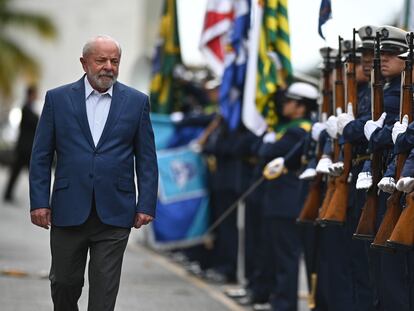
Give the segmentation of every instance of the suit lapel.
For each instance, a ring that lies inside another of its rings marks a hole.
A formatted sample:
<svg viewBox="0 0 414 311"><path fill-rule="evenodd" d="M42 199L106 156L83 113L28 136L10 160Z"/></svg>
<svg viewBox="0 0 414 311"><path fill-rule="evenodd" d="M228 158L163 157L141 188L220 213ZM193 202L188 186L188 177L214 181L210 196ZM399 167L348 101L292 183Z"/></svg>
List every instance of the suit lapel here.
<svg viewBox="0 0 414 311"><path fill-rule="evenodd" d="M125 102L125 96L124 91L120 83L116 82L113 87L113 94L112 98L109 112L108 117L106 122L101 136L98 142L96 149L100 148L100 147L105 141L109 136L121 113L123 106Z"/></svg>
<svg viewBox="0 0 414 311"><path fill-rule="evenodd" d="M71 100L74 111L83 133L91 147L95 150L95 147L90 129L87 117L86 107L85 92L84 82L83 77L73 85L71 94L70 95Z"/></svg>

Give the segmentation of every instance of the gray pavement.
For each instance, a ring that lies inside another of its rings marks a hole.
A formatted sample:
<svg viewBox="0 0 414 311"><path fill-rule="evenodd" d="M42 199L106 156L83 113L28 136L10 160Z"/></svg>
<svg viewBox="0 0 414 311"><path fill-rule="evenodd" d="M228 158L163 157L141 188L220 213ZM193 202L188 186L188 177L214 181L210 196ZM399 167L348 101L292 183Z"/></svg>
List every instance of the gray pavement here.
<svg viewBox="0 0 414 311"><path fill-rule="evenodd" d="M224 287L207 283L202 280L188 275L182 267L170 261L165 257L142 246L139 242L142 238L142 234L135 229L131 236L125 256L120 289L118 297L116 311L142 310L149 311L155 310L184 311L214 311L224 310L243 311L250 310L239 306L222 294ZM20 177L17 188L16 202L12 205L0 202L0 311L35 311L52 310L52 305L49 292L48 270L50 262L49 239L49 231L33 226L30 222L28 210L28 190L27 173ZM81 310L86 310L87 300L87 285L85 285L79 304ZM6 171L4 167L0 167L0 194L3 191L6 177ZM300 311L307 310L305 300L300 298ZM304 281L302 276L301 281L301 292L304 287Z"/></svg>

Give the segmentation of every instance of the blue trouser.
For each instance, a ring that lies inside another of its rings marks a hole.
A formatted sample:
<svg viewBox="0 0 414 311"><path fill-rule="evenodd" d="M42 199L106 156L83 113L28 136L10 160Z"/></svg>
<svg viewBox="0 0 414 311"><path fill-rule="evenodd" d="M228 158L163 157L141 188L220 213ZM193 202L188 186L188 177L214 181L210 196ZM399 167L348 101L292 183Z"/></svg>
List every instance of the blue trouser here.
<svg viewBox="0 0 414 311"><path fill-rule="evenodd" d="M273 286L271 293L270 300L273 311L297 311L298 289L298 278L299 258L301 250L300 234L299 229L295 222L295 219L290 219L275 217L266 217L263 222L265 232L267 239L266 256L274 267Z"/></svg>

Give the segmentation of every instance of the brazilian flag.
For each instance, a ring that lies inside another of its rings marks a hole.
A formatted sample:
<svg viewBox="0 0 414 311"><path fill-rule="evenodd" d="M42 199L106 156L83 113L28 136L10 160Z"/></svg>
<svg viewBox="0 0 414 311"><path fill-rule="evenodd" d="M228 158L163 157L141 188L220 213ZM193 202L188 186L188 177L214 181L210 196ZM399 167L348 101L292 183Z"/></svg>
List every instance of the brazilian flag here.
<svg viewBox="0 0 414 311"><path fill-rule="evenodd" d="M263 8L263 15L262 24L260 32L258 65L256 101L258 110L264 117L269 127L274 128L278 122L278 118L276 114L274 95L279 88L286 88L287 85L292 82L293 76L292 72L288 16L287 0L263 0L259 1Z"/></svg>
<svg viewBox="0 0 414 311"><path fill-rule="evenodd" d="M167 114L175 110L174 91L176 87L174 84L173 72L176 65L182 63L181 58L179 38L177 23L177 19L176 0L165 0L163 12L161 19L158 42L157 44L152 66L152 77L150 89L150 96L152 112Z"/></svg>

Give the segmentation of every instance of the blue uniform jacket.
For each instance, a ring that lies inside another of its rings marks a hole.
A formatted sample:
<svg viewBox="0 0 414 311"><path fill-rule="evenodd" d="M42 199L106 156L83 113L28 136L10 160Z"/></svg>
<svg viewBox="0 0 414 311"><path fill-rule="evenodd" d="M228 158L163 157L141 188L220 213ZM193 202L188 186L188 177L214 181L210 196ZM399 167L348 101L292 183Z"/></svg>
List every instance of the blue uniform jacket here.
<svg viewBox="0 0 414 311"><path fill-rule="evenodd" d="M150 106L148 96L116 81L113 87L113 95L109 113L101 138L95 147L89 127L86 111L84 82L83 78L76 82L48 91L39 124L35 136L30 168L30 199L31 209L51 207L52 224L58 226L71 226L83 224L90 214L92 198L95 194L97 214L103 223L120 227L132 227L137 211L154 217L157 198L158 174L153 132L149 116ZM50 196L51 172L52 161L55 153L57 162L51 201ZM137 201L134 177L134 164L139 196Z"/></svg>
<svg viewBox="0 0 414 311"><path fill-rule="evenodd" d="M289 166L288 173L281 175L279 178L265 182L264 189L264 209L263 211L265 216L273 216L287 218L296 219L300 212L301 208L299 192L300 182L295 171L300 168L300 158L304 149L300 148L294 154L290 155ZM274 143L263 143L259 150L259 156L267 162L277 157L284 157L293 148L299 143L305 139L308 132L304 129L300 127L288 128L283 136Z"/></svg>
<svg viewBox="0 0 414 311"><path fill-rule="evenodd" d="M366 149L368 142L364 134L364 126L367 121L371 119L371 91L369 83L365 83L358 86L358 111L355 120L348 123L345 127L343 131L343 139L345 143L349 143L361 145L361 150Z"/></svg>
<svg viewBox="0 0 414 311"><path fill-rule="evenodd" d="M414 149L412 149L409 154L405 162L401 175L401 177L414 177Z"/></svg>
<svg viewBox="0 0 414 311"><path fill-rule="evenodd" d="M369 149L375 151L380 150L389 149L393 148L393 143L391 134L393 125L399 118L400 103L401 85L401 78L402 77L398 76L386 84L384 88L384 110L387 114L383 127L375 130L372 135L369 141Z"/></svg>

